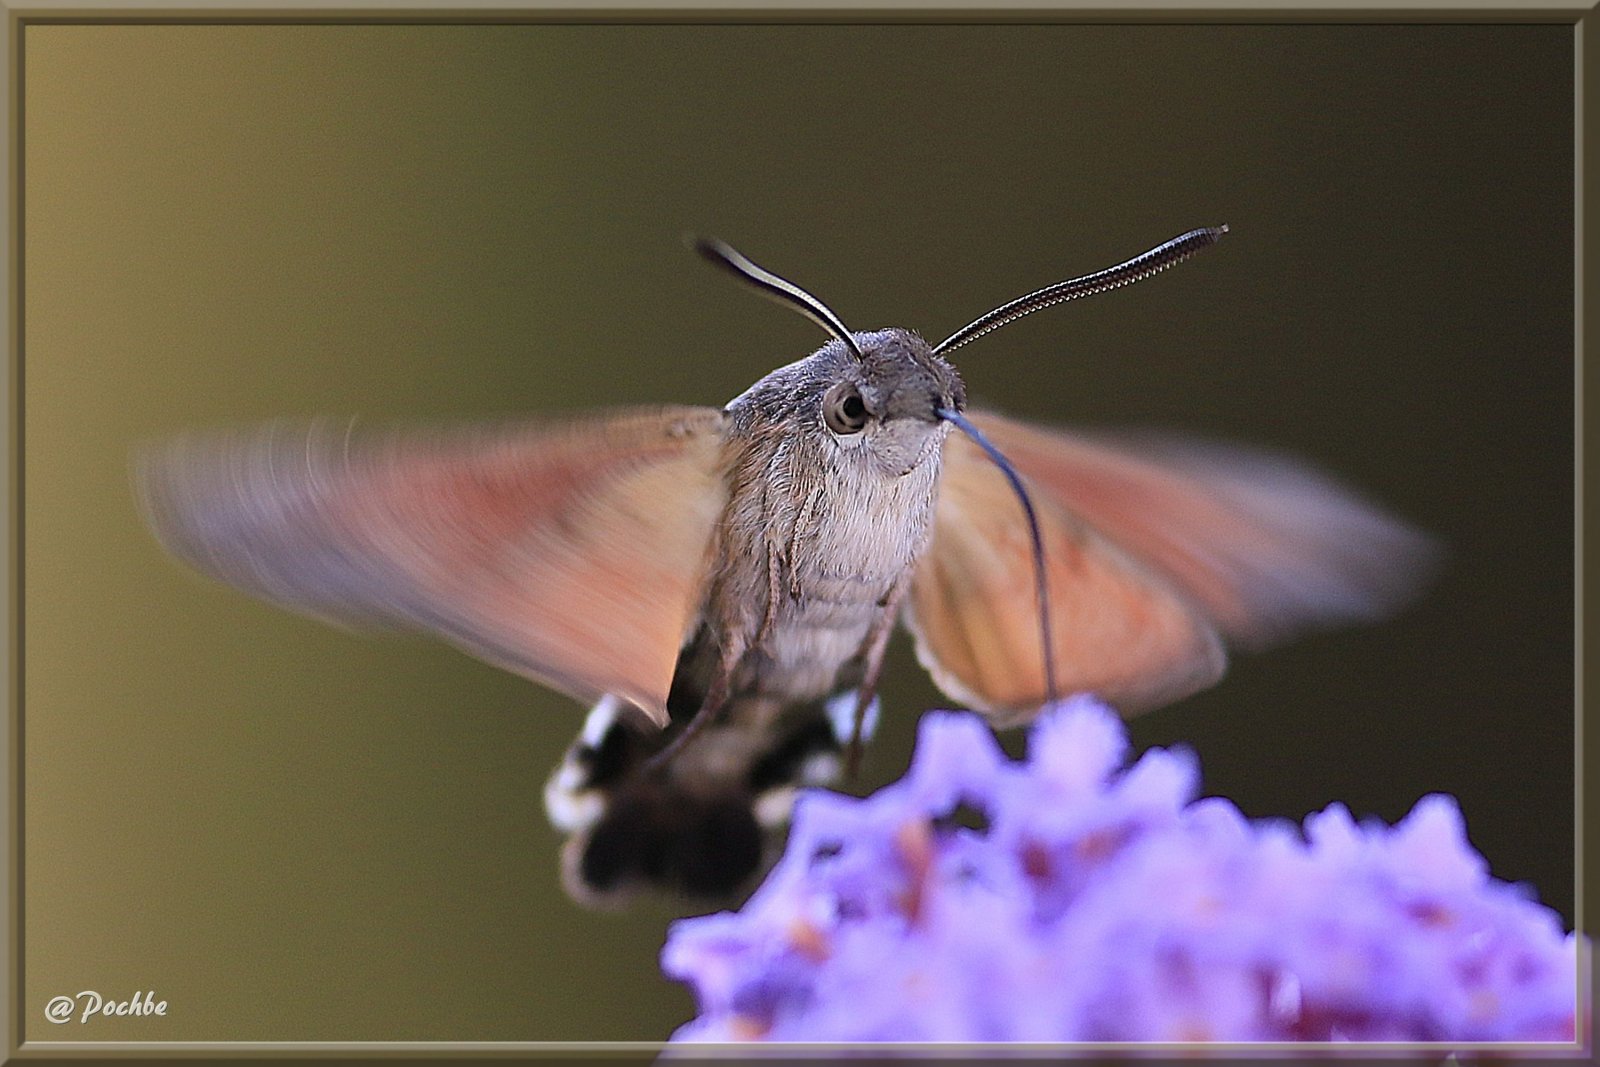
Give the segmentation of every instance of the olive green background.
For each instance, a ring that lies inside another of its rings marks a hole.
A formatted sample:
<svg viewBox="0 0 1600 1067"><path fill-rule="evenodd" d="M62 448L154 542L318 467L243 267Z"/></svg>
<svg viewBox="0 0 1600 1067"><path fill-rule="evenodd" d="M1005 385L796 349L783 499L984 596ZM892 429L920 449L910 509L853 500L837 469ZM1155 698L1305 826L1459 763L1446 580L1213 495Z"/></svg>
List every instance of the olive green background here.
<svg viewBox="0 0 1600 1067"><path fill-rule="evenodd" d="M353 636L270 608L180 569L140 529L129 490L132 449L187 427L319 412L434 421L649 401L719 404L823 340L814 326L745 293L683 251L683 231L716 233L825 298L854 329L905 324L936 338L1024 290L1109 265L1195 225L1231 223L1223 245L1150 283L1029 318L957 354L974 401L1057 423L1160 426L1270 445L1308 456L1440 537L1450 562L1421 603L1394 621L1240 659L1220 687L1133 723L1136 745L1187 743L1200 753L1207 788L1256 814L1298 818L1333 801L1392 820L1428 791L1455 793L1497 877L1528 881L1571 922L1573 654L1572 39L1564 26L27 26L24 31L24 233L25 1037L35 1040L660 1039L692 1013L690 998L656 971L669 906L591 914L563 897L540 791L583 709L423 638ZM945 704L899 643L885 683L885 734L869 756L868 785L903 771L918 710ZM41 1013L51 995L155 989L170 1014L50 1026Z"/></svg>

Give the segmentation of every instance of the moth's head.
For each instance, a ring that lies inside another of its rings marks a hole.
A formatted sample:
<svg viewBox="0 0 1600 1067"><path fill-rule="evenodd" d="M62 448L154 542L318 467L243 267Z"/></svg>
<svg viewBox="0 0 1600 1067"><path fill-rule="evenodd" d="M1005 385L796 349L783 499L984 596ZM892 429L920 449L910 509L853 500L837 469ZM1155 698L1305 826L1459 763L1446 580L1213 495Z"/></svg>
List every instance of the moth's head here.
<svg viewBox="0 0 1600 1067"><path fill-rule="evenodd" d="M838 339L829 343L800 365L795 380L801 386L791 395L799 421L846 451L862 450L889 474L909 473L942 440L948 426L938 412L965 409L965 388L955 368L932 351L932 347L919 335L899 328L851 334L855 352Z"/></svg>
<svg viewBox="0 0 1600 1067"><path fill-rule="evenodd" d="M851 347L840 340L831 341L804 359L772 371L727 405L726 410L752 435L803 435L832 454L851 457L890 478L909 474L935 453L949 426L939 412L965 409L965 388L953 365L935 354L927 341L907 330L891 329L851 334Z"/></svg>
<svg viewBox="0 0 1600 1067"><path fill-rule="evenodd" d="M964 386L955 368L921 337L903 328L851 333L826 305L806 291L755 264L723 242L701 238L693 245L705 258L823 326L835 338L807 358L768 374L726 407L757 431L807 433L874 465L883 475L908 475L933 454L950 426L941 413L960 412L966 405Z"/></svg>
<svg viewBox="0 0 1600 1067"><path fill-rule="evenodd" d="M771 297L806 315L835 338L807 359L772 372L727 406L772 432L808 431L827 435L840 447L873 458L886 473L907 474L929 455L953 423L975 438L977 433L962 416L966 397L959 374L941 355L1037 310L1144 279L1218 241L1227 226L1192 230L1113 268L1050 285L993 309L934 346L907 330L893 329L862 333L851 333L834 312L809 292L757 265L723 242L699 238L693 246L705 258Z"/></svg>
<svg viewBox="0 0 1600 1067"><path fill-rule="evenodd" d="M820 377L835 379L823 396L822 411L829 429L841 434L859 431L871 425L904 420L932 424L940 422L940 409L964 410L966 401L964 385L954 366L933 352L932 348L921 336L902 328L852 334L861 356L850 353L840 341L831 342L813 357L823 364Z"/></svg>

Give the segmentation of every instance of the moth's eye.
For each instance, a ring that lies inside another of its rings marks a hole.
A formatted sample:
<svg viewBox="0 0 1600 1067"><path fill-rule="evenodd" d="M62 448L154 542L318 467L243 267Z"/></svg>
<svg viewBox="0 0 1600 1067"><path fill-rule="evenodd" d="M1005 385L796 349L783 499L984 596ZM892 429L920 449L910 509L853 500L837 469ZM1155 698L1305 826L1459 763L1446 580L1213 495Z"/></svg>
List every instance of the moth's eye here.
<svg viewBox="0 0 1600 1067"><path fill-rule="evenodd" d="M865 427L868 417L867 408L859 392L853 384L840 383L830 389L823 399L823 413L825 422L829 429L836 434L846 436L858 433Z"/></svg>

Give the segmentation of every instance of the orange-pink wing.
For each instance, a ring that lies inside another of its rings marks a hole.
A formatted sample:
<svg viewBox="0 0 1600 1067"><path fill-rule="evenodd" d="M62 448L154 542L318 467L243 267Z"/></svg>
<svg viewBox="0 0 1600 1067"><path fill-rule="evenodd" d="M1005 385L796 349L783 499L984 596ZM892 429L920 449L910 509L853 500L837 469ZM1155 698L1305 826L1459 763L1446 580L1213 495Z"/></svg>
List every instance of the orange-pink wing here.
<svg viewBox="0 0 1600 1067"><path fill-rule="evenodd" d="M726 500L721 470L722 414L712 409L678 408L618 412L550 424L435 434L353 435L327 424L191 437L145 458L140 485L146 517L167 549L202 572L300 612L345 623L402 625L440 635L474 655L585 700L616 693L664 725L666 701L678 653L698 622L715 524Z"/></svg>
<svg viewBox="0 0 1600 1067"><path fill-rule="evenodd" d="M913 578L905 615L922 662L945 693L1007 725L1032 718L1047 695L1031 539L1021 505L1004 476L975 445L953 432L944 448L940 493L931 543ZM1054 670L1060 693L1093 692L1128 712L1169 702L1214 682L1224 670L1225 655L1214 629L1161 578L1081 521L1057 500L1033 488L1031 496L1040 526L1049 587Z"/></svg>
<svg viewBox="0 0 1600 1067"><path fill-rule="evenodd" d="M1308 628L1377 618L1401 604L1429 572L1434 553L1429 540L1297 462L1223 445L1166 438L1102 438L1039 428L990 414L972 414L971 419L1015 465L1040 509L1080 531L1085 544L1111 545L1137 578L1125 583L1102 578L1101 589L1052 560L1049 567L1058 653L1063 691L1095 691L1130 712L1172 701L1216 679L1223 666L1219 655L1210 676L1196 668L1193 647L1164 636L1173 627L1150 624L1150 605L1170 600L1232 643L1258 648ZM918 584L941 583L958 591L930 609L942 616L1005 616L1007 641L1015 642L1030 611L1035 635L1039 626L1031 586L1031 558L1019 550L1027 532L1017 503L1001 514L974 515L972 484L982 479L996 509L1001 475L980 470L986 459L973 445L952 433L945 450L946 469L935 536ZM999 707L1021 712L1043 695L1041 668L1029 661L1010 668L1041 684L977 685L976 652L952 636L983 628L976 620L935 628L919 617L920 630L951 634L936 642L923 637L922 655L956 683ZM1018 571L1005 586L993 575L976 590L962 590L960 572L973 568ZM973 563L983 552L980 536L991 544L988 562ZM997 601L1003 587L1016 606L1003 609ZM1038 636L1017 646L1038 653ZM1098 665L1089 672L1073 665L1085 658ZM1074 650L1085 642L1092 656Z"/></svg>

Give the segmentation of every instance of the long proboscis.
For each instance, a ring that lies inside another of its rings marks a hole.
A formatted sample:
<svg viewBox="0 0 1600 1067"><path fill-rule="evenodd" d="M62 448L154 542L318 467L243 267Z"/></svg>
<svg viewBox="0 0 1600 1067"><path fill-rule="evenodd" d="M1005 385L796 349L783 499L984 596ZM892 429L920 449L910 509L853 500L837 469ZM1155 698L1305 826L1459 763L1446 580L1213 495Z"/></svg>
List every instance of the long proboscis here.
<svg viewBox="0 0 1600 1067"><path fill-rule="evenodd" d="M1059 696L1053 659L1054 644L1049 599L1048 574L1045 563L1043 538L1034 505L1020 476L1007 457L966 417L953 409L941 408L936 411L938 417L953 424L976 443L1005 476L1020 501L1029 528L1035 574L1037 603L1040 617L1040 634L1047 703L1054 703Z"/></svg>
<svg viewBox="0 0 1600 1067"><path fill-rule="evenodd" d="M1102 292L1143 280L1216 243L1229 230L1226 225L1191 230L1119 265L1081 277L1056 283L1016 299L989 312L954 333L934 347L935 354L950 351L1022 317L1055 304Z"/></svg>

